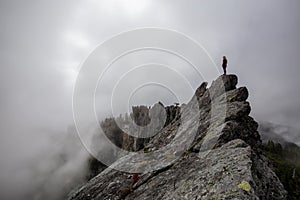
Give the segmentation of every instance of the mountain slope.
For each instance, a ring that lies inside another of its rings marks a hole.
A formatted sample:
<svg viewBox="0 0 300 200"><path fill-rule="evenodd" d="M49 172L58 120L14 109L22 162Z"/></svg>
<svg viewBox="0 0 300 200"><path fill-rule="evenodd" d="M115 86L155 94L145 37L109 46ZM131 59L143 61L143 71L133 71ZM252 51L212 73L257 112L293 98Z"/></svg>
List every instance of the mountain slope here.
<svg viewBox="0 0 300 200"><path fill-rule="evenodd" d="M249 103L245 101L248 97L248 90L244 87L236 88L238 78L234 75L222 75L207 88L207 83L203 83L196 91L190 102L181 106L179 113L176 105L171 110L177 108L177 112L166 112L168 113L177 113L172 117L168 114L169 119L162 129L158 130L156 134L146 140L142 140L142 145L137 145L138 138L126 137L126 132L121 132L118 137L122 137L122 144L128 144L125 149L133 149L139 152L135 154L128 154L119 159L79 189L69 195L71 199L175 199L286 199L286 192L278 178L269 166L269 160L262 155L260 148L261 144L260 136L257 131L258 125L249 115L251 109ZM134 172L139 173L139 178L130 191L131 177ZM164 109L170 111L170 106ZM130 144L129 140L134 140Z"/></svg>

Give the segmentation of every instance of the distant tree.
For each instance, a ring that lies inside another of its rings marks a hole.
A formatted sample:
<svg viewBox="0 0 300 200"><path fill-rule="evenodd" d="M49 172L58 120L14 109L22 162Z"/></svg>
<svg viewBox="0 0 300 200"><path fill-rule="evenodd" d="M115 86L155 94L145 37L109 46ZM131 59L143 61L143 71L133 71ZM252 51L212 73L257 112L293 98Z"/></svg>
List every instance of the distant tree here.
<svg viewBox="0 0 300 200"><path fill-rule="evenodd" d="M300 199L300 149L296 144L289 143L284 146L278 143L275 143L271 140L266 143L264 143L262 147L264 155L270 159L273 164L275 172L284 186L288 193L288 200L296 200Z"/></svg>

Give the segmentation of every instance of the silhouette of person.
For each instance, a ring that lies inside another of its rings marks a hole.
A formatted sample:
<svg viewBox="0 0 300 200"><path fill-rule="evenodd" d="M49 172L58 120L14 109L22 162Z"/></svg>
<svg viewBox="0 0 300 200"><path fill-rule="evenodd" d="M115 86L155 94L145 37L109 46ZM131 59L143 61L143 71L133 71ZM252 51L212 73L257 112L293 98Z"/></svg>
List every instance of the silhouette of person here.
<svg viewBox="0 0 300 200"><path fill-rule="evenodd" d="M222 66L224 73L224 75L226 75L227 61L227 60L226 56L223 56L223 61Z"/></svg>

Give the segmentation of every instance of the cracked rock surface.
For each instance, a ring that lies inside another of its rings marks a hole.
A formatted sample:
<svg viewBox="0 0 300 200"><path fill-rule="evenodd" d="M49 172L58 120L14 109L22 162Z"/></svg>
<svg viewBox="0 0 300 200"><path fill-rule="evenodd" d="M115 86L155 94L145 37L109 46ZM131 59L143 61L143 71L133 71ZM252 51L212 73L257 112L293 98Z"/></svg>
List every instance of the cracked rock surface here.
<svg viewBox="0 0 300 200"><path fill-rule="evenodd" d="M271 168L268 160L261 153L260 147L261 143L260 136L257 131L258 125L253 118L249 116L250 110L250 104L246 101L248 97L248 91L246 87L237 87L237 75L223 75L217 78L207 89L207 83L203 83L196 91L190 102L181 106L166 107L168 123L153 136L142 143L144 148L132 154L125 155L114 163L96 176L80 188L70 193L69 198L73 200L94 199L156 199L277 199L286 199L286 192L278 178ZM130 191L133 172L140 172L138 180ZM121 141L127 144L125 140ZM122 171L114 169L122 169Z"/></svg>

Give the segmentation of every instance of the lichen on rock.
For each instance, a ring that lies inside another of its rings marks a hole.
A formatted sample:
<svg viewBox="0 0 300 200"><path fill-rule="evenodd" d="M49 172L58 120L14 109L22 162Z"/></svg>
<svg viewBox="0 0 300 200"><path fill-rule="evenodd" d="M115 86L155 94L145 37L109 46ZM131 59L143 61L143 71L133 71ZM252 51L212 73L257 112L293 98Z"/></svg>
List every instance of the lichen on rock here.
<svg viewBox="0 0 300 200"><path fill-rule="evenodd" d="M238 186L238 188L243 189L245 191L249 192L251 188L250 184L246 181L243 180Z"/></svg>

